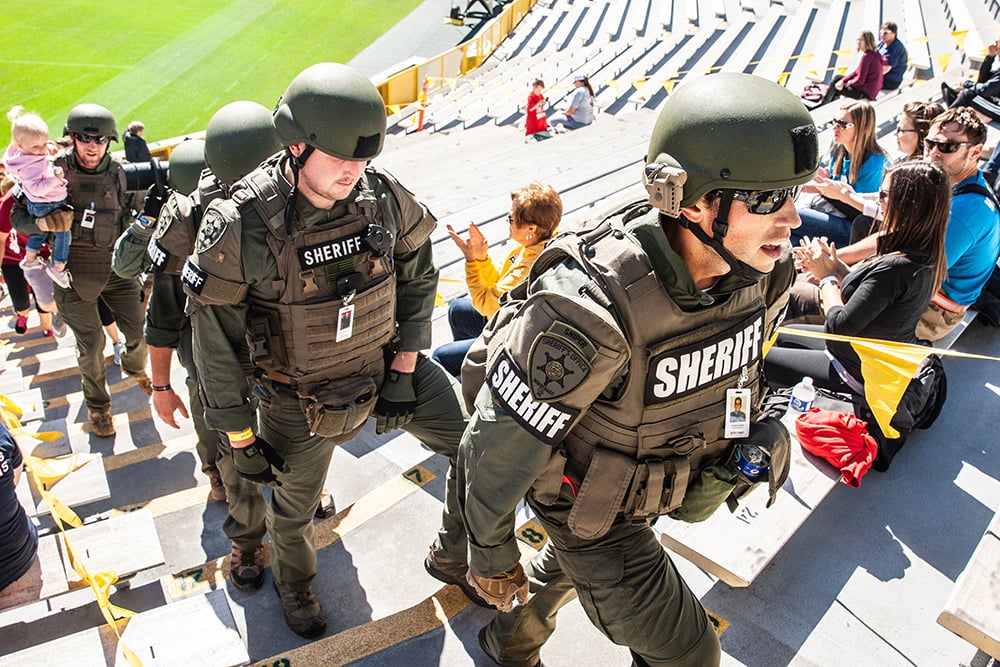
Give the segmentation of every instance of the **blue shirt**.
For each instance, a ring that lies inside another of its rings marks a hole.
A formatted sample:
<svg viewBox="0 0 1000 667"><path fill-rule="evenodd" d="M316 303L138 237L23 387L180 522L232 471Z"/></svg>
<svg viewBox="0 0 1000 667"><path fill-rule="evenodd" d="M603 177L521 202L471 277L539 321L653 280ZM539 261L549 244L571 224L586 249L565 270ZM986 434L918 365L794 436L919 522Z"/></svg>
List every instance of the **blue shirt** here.
<svg viewBox="0 0 1000 667"><path fill-rule="evenodd" d="M888 73L884 73L882 90L895 90L901 85L906 69L908 61L908 55L905 47L897 37L892 43L887 45L883 42L879 41L877 47L877 51L884 57L891 68Z"/></svg>
<svg viewBox="0 0 1000 667"><path fill-rule="evenodd" d="M858 177L854 182L849 179L850 167L850 159L845 155L841 165L839 173L833 173L833 165L835 165L836 159L831 160L831 179L847 181L857 193L869 193L876 192L880 189L883 175L890 162L882 153L871 153L863 162L858 172Z"/></svg>
<svg viewBox="0 0 1000 667"><path fill-rule="evenodd" d="M952 197L950 215L946 233L945 246L948 268L947 276L943 282L941 292L951 300L961 305L970 305L975 302L991 274L1000 254L1000 215L991 200L977 193L971 192ZM953 191L969 183L976 183L989 189L981 173L977 171L974 175L956 185Z"/></svg>
<svg viewBox="0 0 1000 667"><path fill-rule="evenodd" d="M4 589L25 574L30 568L34 560L37 549L37 532L35 526L27 516L15 495L14 471L22 465L22 456L16 443L6 426L0 420L0 590Z"/></svg>

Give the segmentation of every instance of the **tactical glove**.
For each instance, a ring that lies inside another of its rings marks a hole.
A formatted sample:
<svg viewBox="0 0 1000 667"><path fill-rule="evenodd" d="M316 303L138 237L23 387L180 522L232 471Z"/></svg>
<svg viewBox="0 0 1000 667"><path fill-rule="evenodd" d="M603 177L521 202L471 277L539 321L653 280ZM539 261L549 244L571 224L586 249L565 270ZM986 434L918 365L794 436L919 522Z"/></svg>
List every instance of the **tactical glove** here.
<svg viewBox="0 0 1000 667"><path fill-rule="evenodd" d="M242 448L231 447L235 468L240 476L254 483L273 487L282 486L282 482L276 478L275 471L286 473L290 470L285 461L269 443L257 435L252 445Z"/></svg>
<svg viewBox="0 0 1000 667"><path fill-rule="evenodd" d="M491 578L480 577L474 574L470 568L466 573L466 579L479 595L488 603L504 613L513 609L513 602L516 597L518 603L523 605L528 601L529 583L521 565L517 564L513 569Z"/></svg>
<svg viewBox="0 0 1000 667"><path fill-rule="evenodd" d="M381 387L379 397L374 408L374 412L377 419L376 432L380 434L403 427L413 419L416 402L416 397L413 385L413 374L390 370Z"/></svg>
<svg viewBox="0 0 1000 667"><path fill-rule="evenodd" d="M168 197L168 190L161 185L154 184L148 190L144 200L142 214L150 218L158 218L161 210Z"/></svg>

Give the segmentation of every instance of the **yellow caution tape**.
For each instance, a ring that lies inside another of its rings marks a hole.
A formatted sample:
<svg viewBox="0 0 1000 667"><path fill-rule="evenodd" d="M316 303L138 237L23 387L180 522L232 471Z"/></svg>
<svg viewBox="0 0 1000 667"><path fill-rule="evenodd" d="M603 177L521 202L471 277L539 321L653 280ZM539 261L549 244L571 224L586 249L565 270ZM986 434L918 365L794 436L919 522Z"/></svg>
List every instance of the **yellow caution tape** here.
<svg viewBox="0 0 1000 667"><path fill-rule="evenodd" d="M48 506L61 534L71 565L81 578L89 584L105 620L115 633L124 656L130 667L142 667L142 661L122 640L116 620L131 618L136 613L110 603L110 588L118 579L117 573L111 572L89 573L83 563L76 557L64 525L80 528L82 521L78 515L45 488L93 460L99 455L76 453L68 456L51 459L27 456L28 472L41 496ZM7 424L12 426L11 432L25 432L17 417L24 412L6 396L0 393L0 417Z"/></svg>

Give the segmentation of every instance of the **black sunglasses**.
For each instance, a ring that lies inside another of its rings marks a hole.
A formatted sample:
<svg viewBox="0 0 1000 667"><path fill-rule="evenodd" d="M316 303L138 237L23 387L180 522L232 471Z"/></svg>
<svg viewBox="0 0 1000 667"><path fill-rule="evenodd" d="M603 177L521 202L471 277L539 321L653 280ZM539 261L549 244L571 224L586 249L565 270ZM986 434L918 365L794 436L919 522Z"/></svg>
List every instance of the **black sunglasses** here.
<svg viewBox="0 0 1000 667"><path fill-rule="evenodd" d="M975 145L969 142L959 142L947 140L943 141L935 140L929 138L924 140L925 150L929 152L936 148L942 153L949 154L957 152L960 146L970 146Z"/></svg>
<svg viewBox="0 0 1000 667"><path fill-rule="evenodd" d="M789 198L793 199L800 193L801 185L766 191L749 191L737 190L731 191L733 199L744 203L751 214L760 215L766 215L779 211Z"/></svg>
<svg viewBox="0 0 1000 667"><path fill-rule="evenodd" d="M845 121L841 119L834 119L832 122L833 125L841 129L845 129L853 127L855 125L851 122Z"/></svg>
<svg viewBox="0 0 1000 667"><path fill-rule="evenodd" d="M85 144L94 143L101 145L106 144L110 141L110 137L106 136L96 136L77 133L72 133L72 138Z"/></svg>

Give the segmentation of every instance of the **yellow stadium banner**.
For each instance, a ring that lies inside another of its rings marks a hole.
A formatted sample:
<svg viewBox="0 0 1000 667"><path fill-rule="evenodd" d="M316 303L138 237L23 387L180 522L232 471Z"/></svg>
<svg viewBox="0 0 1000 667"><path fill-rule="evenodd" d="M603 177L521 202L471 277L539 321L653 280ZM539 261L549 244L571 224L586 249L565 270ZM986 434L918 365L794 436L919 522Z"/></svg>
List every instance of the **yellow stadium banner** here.
<svg viewBox="0 0 1000 667"><path fill-rule="evenodd" d="M777 82L780 86L785 87L787 83L788 79L790 75L790 72L784 72L779 75Z"/></svg>
<svg viewBox="0 0 1000 667"><path fill-rule="evenodd" d="M636 80L631 83L632 87L636 89L636 91L641 93L643 91L646 84L648 80L645 76L641 78Z"/></svg>
<svg viewBox="0 0 1000 667"><path fill-rule="evenodd" d="M928 36L920 36L922 37L915 38L911 40L912 42L922 44L927 44L929 41L930 37Z"/></svg>
<svg viewBox="0 0 1000 667"><path fill-rule="evenodd" d="M935 56L940 70L943 71L947 69L949 63L953 53L947 53L941 55Z"/></svg>
<svg viewBox="0 0 1000 667"><path fill-rule="evenodd" d="M838 72L836 73L842 76L845 76L847 71L847 67L838 67L834 69Z"/></svg>
<svg viewBox="0 0 1000 667"><path fill-rule="evenodd" d="M677 83L676 79L671 79L664 82L663 86L665 90L669 95L673 90Z"/></svg>
<svg viewBox="0 0 1000 667"><path fill-rule="evenodd" d="M959 50L963 49L969 30L962 30L960 31L954 31L949 34L954 38L956 45Z"/></svg>
<svg viewBox="0 0 1000 667"><path fill-rule="evenodd" d="M845 57L850 56L856 53L856 49L838 49L831 52L839 57Z"/></svg>

